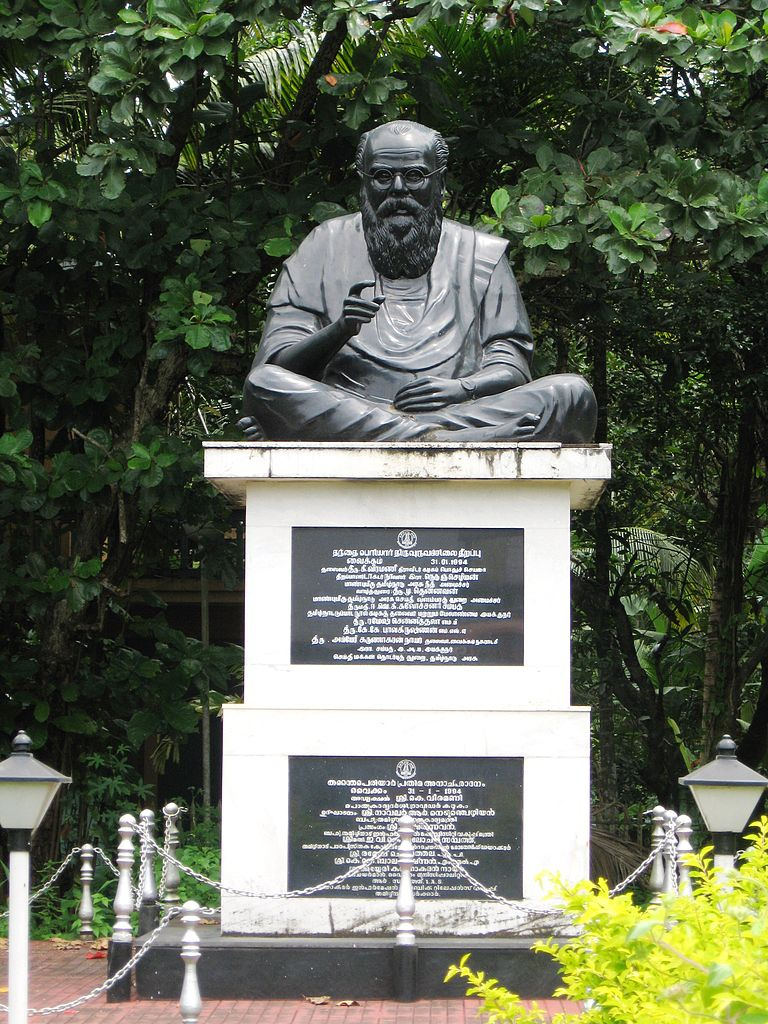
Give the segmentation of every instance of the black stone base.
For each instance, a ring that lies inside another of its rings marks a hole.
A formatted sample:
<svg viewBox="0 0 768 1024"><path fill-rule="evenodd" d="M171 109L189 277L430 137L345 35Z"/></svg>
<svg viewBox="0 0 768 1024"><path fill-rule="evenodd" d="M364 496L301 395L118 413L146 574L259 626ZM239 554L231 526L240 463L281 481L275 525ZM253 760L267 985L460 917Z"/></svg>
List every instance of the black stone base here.
<svg viewBox="0 0 768 1024"><path fill-rule="evenodd" d="M116 942L110 941L108 948L107 966L108 970L108 977L113 977L123 966L127 964L133 954L132 942ZM131 974L129 971L121 980L112 985L106 994L106 1002L113 1003L129 1001L131 997Z"/></svg>
<svg viewBox="0 0 768 1024"><path fill-rule="evenodd" d="M392 938L345 938L222 936L216 928L204 927L199 930L202 954L198 964L198 977L203 1000L289 999L326 995L333 999L398 1000L464 998L466 985L459 979L443 984L448 967L470 951L475 969L482 970L524 998L550 998L560 981L552 960L546 955L532 952L530 939L474 938L420 938L417 948L396 948ZM184 969L180 956L182 929L169 926L136 967L136 992L140 999L179 999Z"/></svg>

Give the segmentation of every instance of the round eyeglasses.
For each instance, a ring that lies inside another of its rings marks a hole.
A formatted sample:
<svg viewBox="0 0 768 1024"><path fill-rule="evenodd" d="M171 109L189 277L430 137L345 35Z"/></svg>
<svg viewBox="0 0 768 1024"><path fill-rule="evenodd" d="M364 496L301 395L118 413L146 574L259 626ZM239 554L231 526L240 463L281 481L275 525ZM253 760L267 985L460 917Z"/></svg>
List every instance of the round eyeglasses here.
<svg viewBox="0 0 768 1024"><path fill-rule="evenodd" d="M390 188L398 176L408 188L417 188L423 185L428 178L443 171L444 167L440 167L430 172L425 172L418 168L395 169L381 168L371 173L360 171L362 176L372 181L375 187L385 189Z"/></svg>

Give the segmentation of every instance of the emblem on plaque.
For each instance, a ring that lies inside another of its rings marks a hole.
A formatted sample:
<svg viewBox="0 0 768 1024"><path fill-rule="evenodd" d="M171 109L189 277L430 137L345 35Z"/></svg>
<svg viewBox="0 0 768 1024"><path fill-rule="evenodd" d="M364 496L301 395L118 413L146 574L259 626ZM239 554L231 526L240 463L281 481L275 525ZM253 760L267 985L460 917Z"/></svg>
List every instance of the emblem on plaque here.
<svg viewBox="0 0 768 1024"><path fill-rule="evenodd" d="M403 780L407 780L413 778L416 774L417 769L413 761L409 759L401 759L396 766L396 775Z"/></svg>
<svg viewBox="0 0 768 1024"><path fill-rule="evenodd" d="M418 538L414 531L408 529L404 529L398 535L397 542L400 547L406 549L411 549L416 545Z"/></svg>

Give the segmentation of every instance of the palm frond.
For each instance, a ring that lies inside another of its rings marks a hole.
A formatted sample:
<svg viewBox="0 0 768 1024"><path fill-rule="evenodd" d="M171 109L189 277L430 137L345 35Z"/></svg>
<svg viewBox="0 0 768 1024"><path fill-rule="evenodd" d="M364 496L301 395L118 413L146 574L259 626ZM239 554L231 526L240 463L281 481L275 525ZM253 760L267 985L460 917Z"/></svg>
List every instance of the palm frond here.
<svg viewBox="0 0 768 1024"><path fill-rule="evenodd" d="M473 88L488 75L489 68L505 68L511 77L524 78L524 57L529 48L525 33L521 30L511 30L507 32L485 31L480 18L466 14L454 24L433 20L417 30L404 21L391 29L386 45L389 51L407 55L417 59L430 56L437 61L434 72L445 88L450 87L453 94L459 96L473 92ZM515 67L523 71L521 75L515 75Z"/></svg>
<svg viewBox="0 0 768 1024"><path fill-rule="evenodd" d="M706 604L712 591L712 580L710 575L680 540L655 531L641 527L627 527L612 531L612 552L618 573L629 571L641 576L650 576L659 590L672 596L683 598L700 605Z"/></svg>
<svg viewBox="0 0 768 1024"><path fill-rule="evenodd" d="M317 51L320 39L312 29L304 29L300 34L283 45L263 48L247 55L243 60L242 67L243 72L264 85L268 99L282 107L289 106L297 91Z"/></svg>
<svg viewBox="0 0 768 1024"><path fill-rule="evenodd" d="M630 874L644 859L648 852L641 844L628 839L619 838L612 831L593 824L590 837L590 875L592 879L605 878L611 886L616 885ZM637 886L643 886L644 880L640 879Z"/></svg>
<svg viewBox="0 0 768 1024"><path fill-rule="evenodd" d="M712 593L713 581L711 575L681 540L643 527L622 527L611 532L611 582L615 583L624 580L624 594L629 595L639 586L650 587L670 600L702 607L707 604ZM577 575L584 576L594 556L594 547L589 543L573 549L572 568Z"/></svg>

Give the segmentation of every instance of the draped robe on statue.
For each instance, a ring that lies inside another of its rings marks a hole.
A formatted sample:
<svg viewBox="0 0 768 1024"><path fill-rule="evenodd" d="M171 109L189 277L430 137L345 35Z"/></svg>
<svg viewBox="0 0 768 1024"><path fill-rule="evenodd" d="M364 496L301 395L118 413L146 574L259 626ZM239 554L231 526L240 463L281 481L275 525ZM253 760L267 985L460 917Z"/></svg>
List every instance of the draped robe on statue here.
<svg viewBox="0 0 768 1024"><path fill-rule="evenodd" d="M285 263L270 300L262 341L245 386L244 414L255 419L267 437L274 440L369 441L408 440L552 440L577 444L591 440L595 423L595 398L583 377L565 374L531 380L532 337L519 289L505 256L506 241L444 219L437 254L428 272L420 278L391 281L374 272L369 258L360 214L329 220L315 229ZM375 279L374 294L386 296L380 311L329 360L319 382L272 363L277 354L337 320L352 283ZM402 386L426 376L463 379L486 367L501 364L511 369L519 385L495 395L473 398L467 388L468 400L430 412L408 413L395 409L391 401ZM536 426L521 430L521 420L530 424L531 416L539 418Z"/></svg>

